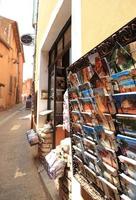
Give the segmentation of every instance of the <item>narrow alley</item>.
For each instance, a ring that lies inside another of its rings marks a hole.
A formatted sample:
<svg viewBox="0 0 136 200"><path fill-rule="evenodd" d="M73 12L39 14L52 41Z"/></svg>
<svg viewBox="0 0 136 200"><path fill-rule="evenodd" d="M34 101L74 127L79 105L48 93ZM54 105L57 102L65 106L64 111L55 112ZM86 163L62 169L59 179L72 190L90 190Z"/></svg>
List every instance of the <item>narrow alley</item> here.
<svg viewBox="0 0 136 200"><path fill-rule="evenodd" d="M30 112L24 108L16 107L8 111L0 113L0 150L1 154L0 159L0 200L47 200L42 186L41 181L37 172L35 161L36 151L35 147L30 147L27 141L25 133L30 127Z"/></svg>

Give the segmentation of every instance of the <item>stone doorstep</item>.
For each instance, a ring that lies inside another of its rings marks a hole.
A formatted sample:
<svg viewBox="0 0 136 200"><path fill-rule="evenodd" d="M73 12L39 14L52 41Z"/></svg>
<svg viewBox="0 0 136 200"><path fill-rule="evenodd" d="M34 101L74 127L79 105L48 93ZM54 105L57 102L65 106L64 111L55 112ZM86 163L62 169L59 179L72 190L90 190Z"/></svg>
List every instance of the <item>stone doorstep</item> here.
<svg viewBox="0 0 136 200"><path fill-rule="evenodd" d="M54 181L50 179L47 173L42 164L39 164L38 168L38 172L42 181L43 186L46 194L48 198L48 200L60 200L58 191L57 190L55 186L55 185Z"/></svg>

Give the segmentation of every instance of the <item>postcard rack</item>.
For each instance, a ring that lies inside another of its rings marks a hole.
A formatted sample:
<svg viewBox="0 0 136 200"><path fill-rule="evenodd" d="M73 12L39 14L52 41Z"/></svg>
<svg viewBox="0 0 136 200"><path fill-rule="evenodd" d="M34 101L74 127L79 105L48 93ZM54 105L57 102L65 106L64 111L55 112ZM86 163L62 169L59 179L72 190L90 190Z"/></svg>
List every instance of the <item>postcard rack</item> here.
<svg viewBox="0 0 136 200"><path fill-rule="evenodd" d="M83 185L87 184L89 189L93 187L99 194L99 195L105 199L115 200L124 199L136 199L136 18L111 36L99 45L85 55L69 67L67 71L68 88L70 109L70 133L72 141L72 154L73 172L76 179ZM96 194L95 197L90 195L92 199L97 199Z"/></svg>

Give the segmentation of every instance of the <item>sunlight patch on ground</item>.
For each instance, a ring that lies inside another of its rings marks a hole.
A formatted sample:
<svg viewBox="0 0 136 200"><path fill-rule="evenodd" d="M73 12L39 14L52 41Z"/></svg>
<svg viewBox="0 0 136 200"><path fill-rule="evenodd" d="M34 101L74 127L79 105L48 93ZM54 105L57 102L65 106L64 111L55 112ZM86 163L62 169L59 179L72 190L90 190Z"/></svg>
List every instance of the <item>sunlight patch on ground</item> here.
<svg viewBox="0 0 136 200"><path fill-rule="evenodd" d="M29 114L23 117L18 118L20 119L31 119L31 114Z"/></svg>
<svg viewBox="0 0 136 200"><path fill-rule="evenodd" d="M21 171L18 167L15 173L14 178L16 178L21 177L26 175L26 173L21 172Z"/></svg>
<svg viewBox="0 0 136 200"><path fill-rule="evenodd" d="M16 124L15 126L14 124L10 130L13 131L17 130L22 126L20 124Z"/></svg>

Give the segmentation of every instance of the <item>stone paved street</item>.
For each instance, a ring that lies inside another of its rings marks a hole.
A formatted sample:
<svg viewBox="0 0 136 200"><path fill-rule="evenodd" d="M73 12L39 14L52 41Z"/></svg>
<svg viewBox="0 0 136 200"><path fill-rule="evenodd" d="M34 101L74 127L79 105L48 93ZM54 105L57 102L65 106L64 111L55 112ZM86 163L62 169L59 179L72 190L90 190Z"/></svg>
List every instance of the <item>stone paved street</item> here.
<svg viewBox="0 0 136 200"><path fill-rule="evenodd" d="M0 113L0 200L48 200L44 192L42 184L37 171L35 162L36 152L36 147L30 147L26 139L25 133L30 127L30 111L23 109L18 108L14 109L9 112L8 111Z"/></svg>

